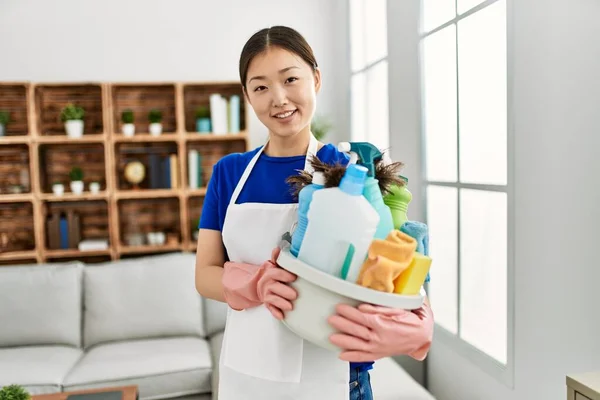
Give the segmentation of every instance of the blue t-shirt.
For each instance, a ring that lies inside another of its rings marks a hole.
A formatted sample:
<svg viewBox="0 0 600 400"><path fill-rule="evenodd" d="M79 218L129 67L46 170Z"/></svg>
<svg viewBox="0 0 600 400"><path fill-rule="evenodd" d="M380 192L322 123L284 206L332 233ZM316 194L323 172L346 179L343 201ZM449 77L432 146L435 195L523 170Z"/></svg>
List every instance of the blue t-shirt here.
<svg viewBox="0 0 600 400"><path fill-rule="evenodd" d="M305 156L279 157L272 157L263 153L258 159L238 197L236 204L252 202L276 204L296 203L297 199L292 196L291 187L286 183L286 179L304 168ZM248 152L230 154L224 157L215 164L212 176L209 182L206 195L204 199L199 228L222 231L227 208L231 199L233 192L248 164L260 149L260 147ZM317 153L317 157L322 161L329 164L339 162L345 165L348 161L347 155L338 151L334 145L326 144ZM359 368L364 371L372 368L372 362L366 363L351 363L351 368Z"/></svg>

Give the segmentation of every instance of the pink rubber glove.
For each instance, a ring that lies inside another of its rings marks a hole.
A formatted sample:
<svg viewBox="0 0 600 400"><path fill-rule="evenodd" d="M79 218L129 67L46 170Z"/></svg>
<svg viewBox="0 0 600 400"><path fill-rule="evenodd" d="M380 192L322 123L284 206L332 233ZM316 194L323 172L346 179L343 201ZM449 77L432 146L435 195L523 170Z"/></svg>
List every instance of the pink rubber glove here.
<svg viewBox="0 0 600 400"><path fill-rule="evenodd" d="M350 362L367 362L390 356L408 355L417 360L422 361L427 355L432 341L434 320L431 308L425 302L422 308L412 311L362 304L357 308L342 304L336 307L337 315L331 316L327 321L340 332L330 336L330 341L335 345L344 349L339 358Z"/></svg>
<svg viewBox="0 0 600 400"><path fill-rule="evenodd" d="M276 247L273 251L271 260L266 261L260 266L249 264L233 262L225 262L222 280L225 300L231 308L238 311L258 306L264 303L274 317L281 320L284 316L283 311L293 310L291 301L297 298L297 292L287 284L297 279L295 275L277 266L275 262L279 253L280 249Z"/></svg>

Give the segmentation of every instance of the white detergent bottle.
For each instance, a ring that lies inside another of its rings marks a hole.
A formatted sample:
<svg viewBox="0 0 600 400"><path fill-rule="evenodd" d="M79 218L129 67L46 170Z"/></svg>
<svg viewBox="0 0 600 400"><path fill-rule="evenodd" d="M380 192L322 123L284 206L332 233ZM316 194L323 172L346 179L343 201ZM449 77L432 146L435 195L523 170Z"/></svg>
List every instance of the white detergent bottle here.
<svg viewBox="0 0 600 400"><path fill-rule="evenodd" d="M362 265L367 256L368 249L374 237L380 218L376 211L362 194L367 173L367 168L352 163L347 168L339 187L321 189L315 192L308 213L308 224L299 254L298 259L309 265L322 271L351 282L356 282Z"/></svg>

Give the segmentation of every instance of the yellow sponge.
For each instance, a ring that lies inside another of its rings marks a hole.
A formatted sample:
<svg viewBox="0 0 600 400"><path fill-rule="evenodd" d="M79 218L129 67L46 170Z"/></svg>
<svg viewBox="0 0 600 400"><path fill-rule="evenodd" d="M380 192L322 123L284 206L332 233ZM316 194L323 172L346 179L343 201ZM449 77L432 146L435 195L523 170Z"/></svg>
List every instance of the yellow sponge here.
<svg viewBox="0 0 600 400"><path fill-rule="evenodd" d="M400 275L394 282L394 294L415 295L419 293L421 287L425 281L431 265L432 259L429 257L417 252L415 252L411 263Z"/></svg>

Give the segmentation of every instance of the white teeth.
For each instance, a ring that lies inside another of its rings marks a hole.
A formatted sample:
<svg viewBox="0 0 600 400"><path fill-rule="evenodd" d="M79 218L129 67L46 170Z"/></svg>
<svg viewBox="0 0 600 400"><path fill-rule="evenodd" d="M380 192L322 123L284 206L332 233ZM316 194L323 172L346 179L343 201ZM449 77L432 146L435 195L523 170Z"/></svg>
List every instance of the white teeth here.
<svg viewBox="0 0 600 400"><path fill-rule="evenodd" d="M289 112L283 114L279 114L275 116L278 118L286 118L290 116L295 112L293 111L289 111Z"/></svg>

